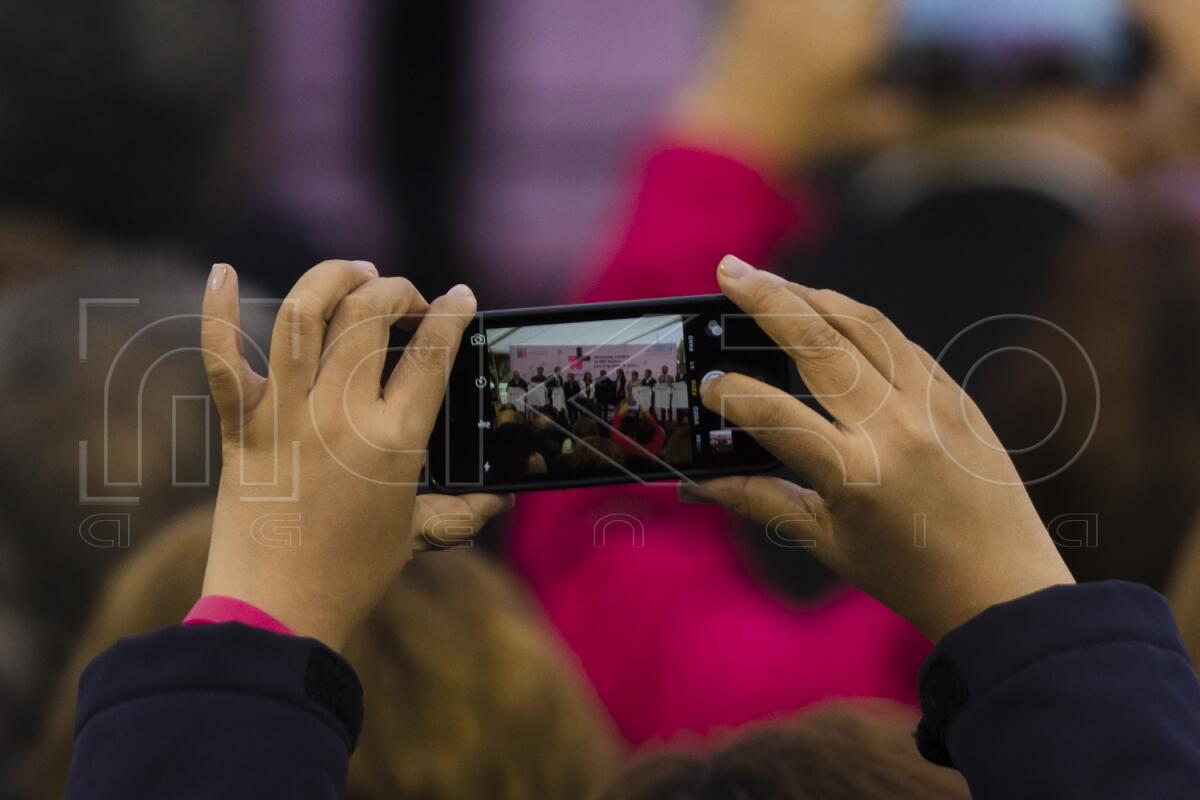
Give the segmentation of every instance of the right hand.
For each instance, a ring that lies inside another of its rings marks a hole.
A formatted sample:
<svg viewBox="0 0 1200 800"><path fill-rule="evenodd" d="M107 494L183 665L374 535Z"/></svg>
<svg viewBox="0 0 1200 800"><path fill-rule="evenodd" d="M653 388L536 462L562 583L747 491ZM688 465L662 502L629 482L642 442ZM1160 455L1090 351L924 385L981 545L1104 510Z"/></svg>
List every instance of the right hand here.
<svg viewBox="0 0 1200 800"><path fill-rule="evenodd" d="M773 534L806 542L815 556L844 578L899 612L935 641L989 607L1054 585L1074 582L1041 521L1009 457L972 400L935 362L877 311L833 292L810 290L727 257L718 273L723 291L793 357L805 384L832 417L831 421L785 392L735 372L704 383L700 389L705 406L746 430L814 489L807 489L778 478L760 476L725 478L680 488L681 500L719 503L773 530Z"/></svg>

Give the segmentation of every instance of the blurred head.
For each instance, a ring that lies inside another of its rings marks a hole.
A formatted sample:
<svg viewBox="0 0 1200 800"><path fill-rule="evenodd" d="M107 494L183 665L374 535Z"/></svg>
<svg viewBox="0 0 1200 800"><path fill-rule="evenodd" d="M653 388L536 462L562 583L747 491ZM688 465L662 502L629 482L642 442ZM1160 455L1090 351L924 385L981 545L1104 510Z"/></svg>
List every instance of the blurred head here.
<svg viewBox="0 0 1200 800"><path fill-rule="evenodd" d="M571 427L573 437L581 439L590 436L598 436L601 432L599 423L594 419L585 415L580 415Z"/></svg>
<svg viewBox="0 0 1200 800"><path fill-rule="evenodd" d="M640 411L636 415L628 412L622 419L619 432L640 444L647 444L654 438L656 430L654 425L645 413Z"/></svg>
<svg viewBox="0 0 1200 800"><path fill-rule="evenodd" d="M1190 221L1163 215L1142 199L1142 214L1129 213L1132 222L1112 222L1105 231L1079 236L1047 282L1039 303L1030 309L1033 319L1013 324L1003 343L1011 348L980 369L972 385L1002 441L1015 452L1014 459L1074 575L1081 580L1121 578L1163 589L1180 542L1200 506L1200 359L1200 232Z"/></svg>
<svg viewBox="0 0 1200 800"><path fill-rule="evenodd" d="M210 187L246 91L254 38L255 3L237 0L61 0L52 4L0 0L0 207L0 215L15 213L57 220L81 232L112 237L146 237L170 233L187 224Z"/></svg>
<svg viewBox="0 0 1200 800"><path fill-rule="evenodd" d="M610 472L614 471L614 466L622 463L623 455L619 447L608 438L597 435L588 435L581 438L579 442L573 447L572 459L573 469L583 474L592 474Z"/></svg>
<svg viewBox="0 0 1200 800"><path fill-rule="evenodd" d="M508 575L469 549L417 556L342 652L356 670L371 705L350 768L347 798L363 800L402 797L454 800L489 798L578 798L586 795L609 767L615 748L595 699L527 598ZM76 683L85 663L120 637L148 632L178 622L200 593L211 525L211 509L203 508L178 519L113 576L62 680L27 770L38 797L61 797L71 754Z"/></svg>
<svg viewBox="0 0 1200 800"><path fill-rule="evenodd" d="M506 403L497 407L495 422L496 428L508 424L515 424L521 421L521 417L515 406L510 403Z"/></svg>
<svg viewBox="0 0 1200 800"><path fill-rule="evenodd" d="M536 374L540 376L544 374L544 369L541 365L536 368Z"/></svg>
<svg viewBox="0 0 1200 800"><path fill-rule="evenodd" d="M883 703L862 707L836 705L813 710L790 722L756 725L711 753L703 754L678 750L651 753L635 761L598 796L597 800L810 800L935 800L970 797L960 773L929 764L918 753L910 735L916 723L911 712Z"/></svg>

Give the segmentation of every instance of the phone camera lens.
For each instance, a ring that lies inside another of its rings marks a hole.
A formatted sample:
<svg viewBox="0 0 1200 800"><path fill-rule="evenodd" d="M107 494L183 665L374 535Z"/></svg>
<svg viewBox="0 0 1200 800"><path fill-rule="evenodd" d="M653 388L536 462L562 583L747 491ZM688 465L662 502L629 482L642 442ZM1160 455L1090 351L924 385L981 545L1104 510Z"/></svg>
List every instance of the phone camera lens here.
<svg viewBox="0 0 1200 800"><path fill-rule="evenodd" d="M723 333L723 326L716 320L711 320L707 326L707 332L710 337L715 338L719 338Z"/></svg>

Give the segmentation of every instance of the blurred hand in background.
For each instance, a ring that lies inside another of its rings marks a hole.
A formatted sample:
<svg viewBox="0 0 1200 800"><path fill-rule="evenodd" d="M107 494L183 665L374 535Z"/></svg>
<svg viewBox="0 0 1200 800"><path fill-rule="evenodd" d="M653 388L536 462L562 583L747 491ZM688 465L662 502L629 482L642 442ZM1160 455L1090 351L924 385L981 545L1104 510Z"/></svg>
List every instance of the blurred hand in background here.
<svg viewBox="0 0 1200 800"><path fill-rule="evenodd" d="M885 53L892 0L728 0L711 48L693 83L681 96L675 116L677 131L689 140L785 169L825 155L829 150L904 130L903 115L898 99L871 85Z"/></svg>

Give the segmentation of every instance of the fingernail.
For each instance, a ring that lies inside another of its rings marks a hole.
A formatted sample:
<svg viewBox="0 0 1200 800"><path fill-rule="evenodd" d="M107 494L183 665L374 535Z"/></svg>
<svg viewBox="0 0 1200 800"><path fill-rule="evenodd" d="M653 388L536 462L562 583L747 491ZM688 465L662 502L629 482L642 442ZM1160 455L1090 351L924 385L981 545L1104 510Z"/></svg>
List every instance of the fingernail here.
<svg viewBox="0 0 1200 800"><path fill-rule="evenodd" d="M378 275L378 271L373 262L362 260L357 260L352 262L354 264L370 274Z"/></svg>
<svg viewBox="0 0 1200 800"><path fill-rule="evenodd" d="M212 290L218 290L224 284L229 265L224 263L214 263L210 276L210 285Z"/></svg>
<svg viewBox="0 0 1200 800"><path fill-rule="evenodd" d="M718 370L714 370L704 375L701 381L701 386L708 384L724 376L725 372Z"/></svg>
<svg viewBox="0 0 1200 800"><path fill-rule="evenodd" d="M713 501L708 497L701 493L695 486L681 483L677 495L680 501L689 504L711 504Z"/></svg>
<svg viewBox="0 0 1200 800"><path fill-rule="evenodd" d="M732 255L728 255L722 259L719 269L721 273L730 278L737 279L744 277L755 270L752 266L738 257Z"/></svg>
<svg viewBox="0 0 1200 800"><path fill-rule="evenodd" d="M447 296L467 298L474 296L472 290L464 284L458 284L453 287L447 292Z"/></svg>

